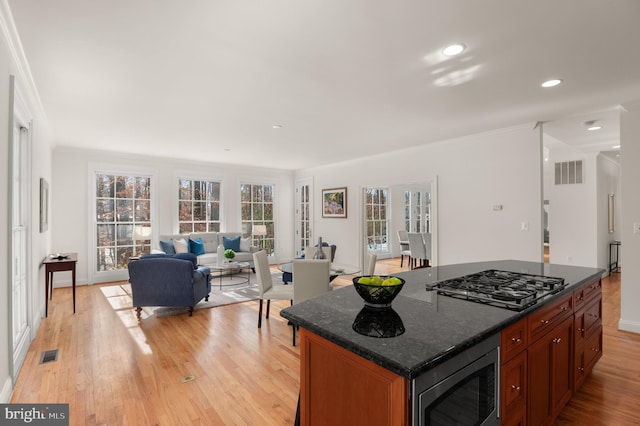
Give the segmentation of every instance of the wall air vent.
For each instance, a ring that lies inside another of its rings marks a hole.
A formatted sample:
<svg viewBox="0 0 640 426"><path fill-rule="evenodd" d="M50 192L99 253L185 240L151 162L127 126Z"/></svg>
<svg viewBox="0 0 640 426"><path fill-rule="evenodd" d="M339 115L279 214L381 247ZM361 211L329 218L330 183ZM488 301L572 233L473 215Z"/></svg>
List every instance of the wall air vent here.
<svg viewBox="0 0 640 426"><path fill-rule="evenodd" d="M583 160L577 160L575 161L571 161L565 162L555 163L555 185L574 184L579 184L583 183Z"/></svg>

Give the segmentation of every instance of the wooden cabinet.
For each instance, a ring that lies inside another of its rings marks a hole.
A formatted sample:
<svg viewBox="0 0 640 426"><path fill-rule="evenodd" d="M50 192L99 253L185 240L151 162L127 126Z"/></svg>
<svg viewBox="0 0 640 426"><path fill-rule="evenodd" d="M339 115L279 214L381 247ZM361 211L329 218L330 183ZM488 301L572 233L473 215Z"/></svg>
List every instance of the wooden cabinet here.
<svg viewBox="0 0 640 426"><path fill-rule="evenodd" d="M502 420L501 424L512 425L524 425L526 424L527 382L527 351L522 351L507 361L502 363L501 368L501 416Z"/></svg>
<svg viewBox="0 0 640 426"><path fill-rule="evenodd" d="M573 362L572 342L573 334L573 317L570 316L528 348L528 384L529 384L527 405L528 409L528 424L533 425L551 424L555 417L569 400L572 396L573 386L572 366Z"/></svg>
<svg viewBox="0 0 640 426"><path fill-rule="evenodd" d="M408 380L302 328L300 332L301 340L301 375L300 416L301 425L353 425L357 424L376 425L391 425L404 426L409 424ZM313 386L310 386L310 377L313 377Z"/></svg>
<svg viewBox="0 0 640 426"><path fill-rule="evenodd" d="M584 382L585 378L590 374L594 366L602 355L602 312L601 281L584 286L580 291L574 292L574 300L581 299L580 308L575 314L575 336L574 343L575 347L574 362L574 392L578 391Z"/></svg>
<svg viewBox="0 0 640 426"><path fill-rule="evenodd" d="M601 283L599 279L585 285L539 309L523 319L503 330L501 334L501 424L514 425L551 425L555 418L581 385L602 355Z"/></svg>

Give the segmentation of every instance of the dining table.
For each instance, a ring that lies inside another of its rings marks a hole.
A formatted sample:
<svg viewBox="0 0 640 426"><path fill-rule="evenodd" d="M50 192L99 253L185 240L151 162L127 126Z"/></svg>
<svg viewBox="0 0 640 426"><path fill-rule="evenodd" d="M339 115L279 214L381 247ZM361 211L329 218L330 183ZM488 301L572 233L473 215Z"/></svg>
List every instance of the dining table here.
<svg viewBox="0 0 640 426"><path fill-rule="evenodd" d="M337 277L343 275L354 275L360 273L361 270L357 267L340 265L334 263L330 263L330 281L332 281ZM286 284L293 281L293 261L284 263L278 265L278 269L283 273L282 281Z"/></svg>

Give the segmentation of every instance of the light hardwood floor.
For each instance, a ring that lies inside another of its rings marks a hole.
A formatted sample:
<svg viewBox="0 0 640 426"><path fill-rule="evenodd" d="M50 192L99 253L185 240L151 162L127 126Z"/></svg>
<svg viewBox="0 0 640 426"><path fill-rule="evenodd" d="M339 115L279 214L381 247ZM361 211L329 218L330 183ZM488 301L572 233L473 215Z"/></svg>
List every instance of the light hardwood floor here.
<svg viewBox="0 0 640 426"><path fill-rule="evenodd" d="M30 349L15 387L11 402L40 403L70 403L70 425L179 425L192 424L215 425L292 425L295 415L299 384L299 347L291 346L291 328L278 312L289 303L274 302L269 320L263 321L262 329L257 329L257 301L195 311L193 318L185 314L165 317L147 317L138 324L128 298L115 283L96 286L82 286L77 289L77 314L72 314L71 289L56 289L49 307L49 317L44 320ZM619 425L640 424L640 335L617 331L620 291L619 273L603 282L604 354L594 371L557 420L558 425ZM386 274L400 271L399 259L378 261L376 273ZM56 362L39 364L41 352L56 348L61 352ZM335 281L346 286L351 281L346 277ZM193 380L181 383L186 376L194 376Z"/></svg>

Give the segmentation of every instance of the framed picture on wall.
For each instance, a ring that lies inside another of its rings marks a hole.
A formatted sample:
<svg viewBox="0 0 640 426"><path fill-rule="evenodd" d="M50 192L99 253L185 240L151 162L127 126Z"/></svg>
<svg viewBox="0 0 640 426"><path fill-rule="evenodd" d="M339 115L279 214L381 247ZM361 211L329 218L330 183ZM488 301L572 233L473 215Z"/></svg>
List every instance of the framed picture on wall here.
<svg viewBox="0 0 640 426"><path fill-rule="evenodd" d="M342 188L322 189L322 217L327 218L347 218L347 187Z"/></svg>

